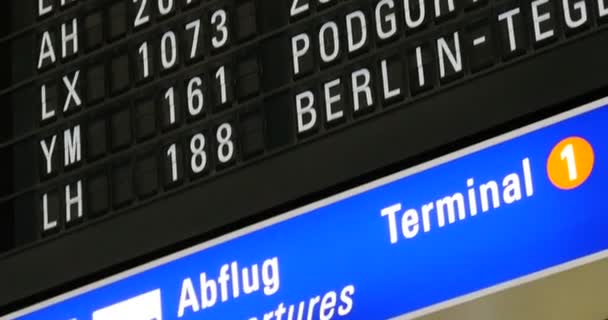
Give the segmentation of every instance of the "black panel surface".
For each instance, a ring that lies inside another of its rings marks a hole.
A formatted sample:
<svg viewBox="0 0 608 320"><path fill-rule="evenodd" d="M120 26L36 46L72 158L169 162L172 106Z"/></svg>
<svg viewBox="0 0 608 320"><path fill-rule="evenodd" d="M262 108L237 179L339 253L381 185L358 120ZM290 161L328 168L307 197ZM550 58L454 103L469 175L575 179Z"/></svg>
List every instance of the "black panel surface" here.
<svg viewBox="0 0 608 320"><path fill-rule="evenodd" d="M38 17L38 6L10 0L0 28L0 96L0 255L0 313L22 307L187 246L217 236L391 172L396 171L544 117L608 93L608 32L599 2L588 3L588 20L573 27L564 22L562 1L550 1L541 9L553 16L536 31L528 1L456 1L456 9L428 17L419 28L410 29L403 19L403 2L395 4L396 30L377 18L379 0L330 1L326 6L311 0L308 10L294 8L289 1L251 0L175 1L172 8L140 7L141 1L73 0ZM368 33L345 33L348 15L359 12L366 17ZM500 17L516 7L522 10L508 26ZM77 40L60 41L75 32ZM52 55L45 48L49 42L54 48ZM42 1L42 8L49 8L51 2ZM340 36L333 36L334 21Z"/></svg>

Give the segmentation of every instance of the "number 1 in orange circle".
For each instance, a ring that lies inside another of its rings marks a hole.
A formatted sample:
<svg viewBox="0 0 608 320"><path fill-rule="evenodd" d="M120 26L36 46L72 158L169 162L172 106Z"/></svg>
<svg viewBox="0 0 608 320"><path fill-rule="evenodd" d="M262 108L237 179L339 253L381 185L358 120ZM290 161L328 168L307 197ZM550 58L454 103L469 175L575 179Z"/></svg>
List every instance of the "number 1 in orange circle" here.
<svg viewBox="0 0 608 320"><path fill-rule="evenodd" d="M570 190L578 187L584 183L590 176L594 165L594 151L590 143L582 137L569 137L559 142L552 150L547 161L547 173L550 180L555 187L564 190Z"/></svg>

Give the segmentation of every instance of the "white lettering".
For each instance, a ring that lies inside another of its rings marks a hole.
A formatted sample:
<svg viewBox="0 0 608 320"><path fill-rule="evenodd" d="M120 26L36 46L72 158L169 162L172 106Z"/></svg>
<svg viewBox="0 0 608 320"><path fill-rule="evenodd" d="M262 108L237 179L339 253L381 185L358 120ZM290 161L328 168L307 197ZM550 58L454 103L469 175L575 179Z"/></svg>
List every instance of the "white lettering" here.
<svg viewBox="0 0 608 320"><path fill-rule="evenodd" d="M401 228L403 236L407 239L414 238L418 234L420 229L419 222L419 217L418 212L414 209L409 209L403 214L401 222Z"/></svg>
<svg viewBox="0 0 608 320"><path fill-rule="evenodd" d="M439 57L440 75L441 78L445 78L446 74L445 60L446 55L451 65L455 72L459 72L462 71L462 58L460 48L459 40L459 36L458 32L453 33L454 47L455 54L449 47L445 39L442 37L437 40L438 53Z"/></svg>
<svg viewBox="0 0 608 320"><path fill-rule="evenodd" d="M335 308L337 300L337 296L336 292L332 291L331 291L327 293L326 293L321 300L320 306L319 319L322 320L329 320L333 319L335 312L334 308Z"/></svg>
<svg viewBox="0 0 608 320"><path fill-rule="evenodd" d="M162 15L166 15L170 13L173 9L174 4L173 1L174 0L158 0L158 5L159 13Z"/></svg>
<svg viewBox="0 0 608 320"><path fill-rule="evenodd" d="M326 121L331 122L342 118L344 114L342 110L339 110L335 112L332 109L332 105L340 101L341 97L340 93L333 95L331 94L331 90L336 87L340 86L340 80L339 78L324 84L325 103L326 115Z"/></svg>
<svg viewBox="0 0 608 320"><path fill-rule="evenodd" d="M62 58L66 58L68 55L72 55L77 53L79 49L78 48L78 37L77 18L73 18L71 25L71 33L68 34L67 27L65 23L61 25L62 43ZM68 45L71 41L71 51L72 52L68 53Z"/></svg>
<svg viewBox="0 0 608 320"><path fill-rule="evenodd" d="M66 167L73 164L81 161L81 144L80 125L76 125L72 130L68 129L64 130L64 164Z"/></svg>
<svg viewBox="0 0 608 320"><path fill-rule="evenodd" d="M75 205L77 206L77 218L82 218L83 214L82 179L77 182L76 192L76 196L71 196L71 188L69 184L65 186L65 198L66 222L70 222L74 219L72 215L72 206Z"/></svg>
<svg viewBox="0 0 608 320"><path fill-rule="evenodd" d="M280 288L279 263L277 256L272 258L265 260L262 265L261 271L262 275L262 282L264 285L263 293L267 296L271 296L278 292Z"/></svg>
<svg viewBox="0 0 608 320"><path fill-rule="evenodd" d="M608 15L608 7L606 4L606 0L598 0L598 14L600 18L605 16Z"/></svg>
<svg viewBox="0 0 608 320"><path fill-rule="evenodd" d="M435 3L435 15L436 17L440 17L441 15L441 3L439 3L443 0L435 0L434 5ZM454 0L448 0L448 13L453 12L455 9Z"/></svg>
<svg viewBox="0 0 608 320"><path fill-rule="evenodd" d="M413 29L420 27L423 24L426 13L425 10L425 4L424 0L418 0L419 16L415 19L412 18L412 11L410 5L410 1L412 0L403 0L404 2L405 14L405 18L406 24L408 28Z"/></svg>
<svg viewBox="0 0 608 320"><path fill-rule="evenodd" d="M554 35L554 30L551 29L543 31L541 29L541 23L550 19L551 17L549 12L542 14L539 13L539 6L549 3L549 0L535 0L531 2L532 10L532 14L534 30L535 40L538 42L549 38Z"/></svg>
<svg viewBox="0 0 608 320"><path fill-rule="evenodd" d="M422 87L425 85L424 67L422 59L422 54L421 47L417 47L416 50L416 56L417 70L418 76L419 86Z"/></svg>
<svg viewBox="0 0 608 320"><path fill-rule="evenodd" d="M50 148L47 144L45 140L40 141L40 143L44 156L46 160L46 175L51 174L52 170L52 157L54 153L54 150L57 138L57 135L54 135L51 140L51 143Z"/></svg>
<svg viewBox="0 0 608 320"><path fill-rule="evenodd" d="M46 5L44 4L45 0L38 0L38 16L43 16L51 12L53 8L52 4Z"/></svg>
<svg viewBox="0 0 608 320"><path fill-rule="evenodd" d="M435 202L438 220L438 226L443 228L446 224L445 219L445 212L447 208L448 219L448 223L451 224L456 221L456 211L458 212L458 216L459 220L464 220L466 217L464 198L461 193L456 193L451 196L448 196L438 200Z"/></svg>
<svg viewBox="0 0 608 320"><path fill-rule="evenodd" d="M315 126L317 119L317 114L315 109L313 108L314 104L314 94L310 91L306 91L301 93L296 96L296 107L298 122L298 133L302 133L311 130ZM310 120L306 123L304 118L307 114ZM306 101L306 104L303 102Z"/></svg>
<svg viewBox="0 0 608 320"><path fill-rule="evenodd" d="M184 315L186 309L188 308L192 310L192 312L197 312L201 309L196 295L192 281L189 277L183 280L182 284L180 297L178 311L178 318L182 318Z"/></svg>
<svg viewBox="0 0 608 320"><path fill-rule="evenodd" d="M467 178L467 187L469 188L468 192L469 204L470 212L471 216L476 216L478 212L477 205L476 195L474 187L474 180L473 178L469 178L468 180Z"/></svg>
<svg viewBox="0 0 608 320"><path fill-rule="evenodd" d="M251 294L260 290L259 281L261 279L264 285L263 294L269 296L276 294L280 288L279 261L277 257L273 257L264 261L261 266L258 264L254 264L249 267L240 267L237 261L221 265L217 274L216 278L210 277L208 273L204 272L199 274L200 285L198 293L190 277L184 279L182 283L180 299L177 312L178 318L182 318L189 311L195 313L215 306L218 302L222 303L232 299L236 299L240 297L242 293L247 294ZM286 309L282 307L283 311L279 313L285 313ZM265 314L268 315L274 314L274 312ZM252 282L257 283L252 286ZM249 290L245 288L253 289L255 290ZM254 317L252 319L258 319Z"/></svg>
<svg viewBox="0 0 608 320"><path fill-rule="evenodd" d="M363 68L352 73L351 77L352 85L352 89L354 108L355 111L360 111L361 107L359 99L359 95L363 92L366 102L366 106L371 106L373 103L371 88L370 89L371 76L370 72L367 68Z"/></svg>
<svg viewBox="0 0 608 320"><path fill-rule="evenodd" d="M196 57L198 50L198 45L201 26L201 21L200 19L189 22L185 27L185 30L190 31L188 30L192 30L192 46L190 52L190 56L189 56L191 59Z"/></svg>
<svg viewBox="0 0 608 320"><path fill-rule="evenodd" d="M72 100L74 102L74 106L79 107L83 103L76 90L76 86L78 82L80 70L75 72L75 73L71 81L66 75L62 79L66 89L68 90L68 94L64 103L63 111L66 112L70 108Z"/></svg>
<svg viewBox="0 0 608 320"><path fill-rule="evenodd" d="M309 5L307 1L306 1L302 4L298 4L299 2L299 0L292 0L292 3L290 11L290 16L293 17L294 17L307 11L308 11L309 7Z"/></svg>
<svg viewBox="0 0 608 320"><path fill-rule="evenodd" d="M348 50L351 53L355 52L363 48L367 40L367 24L365 16L362 11L354 11L356 12L349 13L346 17L347 34ZM361 32L361 36L360 39L354 39L353 23L356 21L358 21L359 28Z"/></svg>
<svg viewBox="0 0 608 320"><path fill-rule="evenodd" d="M217 281L221 288L220 291L221 301L225 303L228 299L228 282L230 279L230 277L228 273L229 267L229 265L225 264L220 269L220 275Z"/></svg>
<svg viewBox="0 0 608 320"><path fill-rule="evenodd" d="M507 30L509 38L510 51L512 52L516 50L517 49L515 35L513 19L514 16L520 13L520 9L519 8L515 8L503 13L502 13L498 15L498 21L502 21L506 19L507 23Z"/></svg>
<svg viewBox="0 0 608 320"><path fill-rule="evenodd" d="M488 197L488 193L491 193L492 205L494 209L498 208L500 205L500 201L498 187L496 181L490 181L486 183L481 185L480 186L481 201L482 211L486 212L490 210L489 203L490 201Z"/></svg>
<svg viewBox="0 0 608 320"><path fill-rule="evenodd" d="M436 228L442 228L460 221L464 221L469 217L479 216L478 211L477 199L480 198L481 212L487 212L493 209L497 209L503 205L510 205L522 200L522 175L523 177L527 197L533 196L532 176L529 158L523 158L521 162L522 173L513 172L505 174L500 180L490 180L476 188L474 178L468 178L466 182L467 192L455 192L448 196L428 202L420 207L420 211L413 208L403 211L401 203L386 207L380 210L381 217L386 217L390 244L396 244L401 236L404 239L412 239L419 235L421 227L426 234L432 230L432 221L436 221Z"/></svg>
<svg viewBox="0 0 608 320"><path fill-rule="evenodd" d="M49 31L45 31L41 39L41 44L39 53L39 59L37 68L40 69L44 66L45 59L50 59L51 64L56 62L56 57L51 38Z"/></svg>
<svg viewBox="0 0 608 320"><path fill-rule="evenodd" d="M525 186L526 194L527 197L530 197L534 195L534 190L532 176L531 167L529 158L526 158L522 160L522 167L524 175Z"/></svg>
<svg viewBox="0 0 608 320"><path fill-rule="evenodd" d="M51 118L55 116L55 110L47 110L48 106L47 105L47 100L46 85L42 85L40 94L41 100L41 118L43 121Z"/></svg>
<svg viewBox="0 0 608 320"><path fill-rule="evenodd" d="M326 23L320 28L319 35L319 41L320 55L322 60L326 63L331 62L337 58L340 50L339 41L338 27L336 23L332 21ZM329 52L326 44L327 39L326 38L327 36L331 36L332 48L334 49Z"/></svg>
<svg viewBox="0 0 608 320"><path fill-rule="evenodd" d="M391 10L393 10L395 6L394 0L381 0L377 5L375 9L375 20L376 30L377 34L380 39L385 40L390 38L396 34L397 30L397 22L395 13L393 11L389 14L383 16L381 11L383 7L387 7ZM384 30L382 22L388 24L388 28Z"/></svg>
<svg viewBox="0 0 608 320"><path fill-rule="evenodd" d="M387 217L388 221L389 229L389 234L390 242L393 244L397 242L398 238L396 218L396 213L402 209L401 204L396 204L385 208L381 210L381 217Z"/></svg>
<svg viewBox="0 0 608 320"><path fill-rule="evenodd" d="M517 201L521 200L522 196L521 191L520 177L515 173L513 173L506 176L503 180L503 199L506 204L511 204Z"/></svg>
<svg viewBox="0 0 608 320"><path fill-rule="evenodd" d="M58 224L57 220L53 221L49 221L49 217L48 198L48 194L45 193L43 196L43 231L48 231L55 228Z"/></svg>
<svg viewBox="0 0 608 320"><path fill-rule="evenodd" d="M139 8L136 16L134 20L134 27L138 27L145 24L149 22L151 16L147 15L143 15L145 14L145 9L147 5L147 0L141 0ZM137 0L133 0L133 3L137 3L139 1Z"/></svg>
<svg viewBox="0 0 608 320"><path fill-rule="evenodd" d="M296 35L292 39L292 51L293 65L294 75L298 75L300 72L300 64L299 59L307 53L310 48L310 39L308 35L304 33Z"/></svg>
<svg viewBox="0 0 608 320"><path fill-rule="evenodd" d="M217 300L217 282L213 279L207 279L206 274L202 273L199 278L200 278L201 294L201 305L202 309L206 309L214 306Z"/></svg>
<svg viewBox="0 0 608 320"><path fill-rule="evenodd" d="M387 60L385 59L381 61L381 71L382 77L383 91L384 99L387 100L400 95L402 90L398 87L394 89L390 88L388 73Z"/></svg>
<svg viewBox="0 0 608 320"><path fill-rule="evenodd" d="M170 69L176 64L177 60L177 42L175 33L172 31L167 31L161 38L161 60L163 69Z"/></svg>
<svg viewBox="0 0 608 320"><path fill-rule="evenodd" d="M349 285L342 289L340 296L340 299L343 304L338 307L338 315L342 316L346 316L347 315L352 311L354 303L353 302L352 296L353 296L355 292L355 288L353 285Z"/></svg>
<svg viewBox="0 0 608 320"><path fill-rule="evenodd" d="M569 0L562 0L563 7L566 24L570 29L575 29L584 25L587 21L587 9L586 4L584 0L579 1L574 3L573 6L574 11L578 11L579 15L580 15L579 19L573 19L571 10L569 4Z"/></svg>

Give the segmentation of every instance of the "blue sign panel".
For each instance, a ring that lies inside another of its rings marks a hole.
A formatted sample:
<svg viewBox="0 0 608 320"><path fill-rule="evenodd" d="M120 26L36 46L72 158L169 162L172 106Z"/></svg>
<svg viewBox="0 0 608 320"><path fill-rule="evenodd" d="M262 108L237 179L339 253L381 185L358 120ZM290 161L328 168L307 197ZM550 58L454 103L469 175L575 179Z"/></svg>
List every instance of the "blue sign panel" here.
<svg viewBox="0 0 608 320"><path fill-rule="evenodd" d="M173 255L11 315L8 319L31 320L120 320L221 319L266 320L341 319L380 319L417 314L423 309L511 283L544 275L608 256L608 160L608 100L603 100L393 175L288 213L266 222Z"/></svg>

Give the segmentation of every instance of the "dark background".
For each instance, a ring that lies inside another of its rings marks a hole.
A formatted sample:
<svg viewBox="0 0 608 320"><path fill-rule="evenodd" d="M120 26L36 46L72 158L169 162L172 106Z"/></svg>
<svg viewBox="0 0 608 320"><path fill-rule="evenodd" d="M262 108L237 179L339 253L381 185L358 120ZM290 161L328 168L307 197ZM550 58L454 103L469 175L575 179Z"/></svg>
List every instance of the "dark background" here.
<svg viewBox="0 0 608 320"><path fill-rule="evenodd" d="M603 96L608 92L608 29L588 34L583 34L564 44L546 47L533 56L516 60L481 74L474 79L458 82L436 92L430 92L406 107L397 107L351 126L340 128L327 135L308 140L294 148L278 150L264 160L252 160L240 168L178 192L169 192L160 200L150 201L120 214L93 221L83 227L65 231L60 235L0 255L0 314L4 314L200 242L264 219L382 176L411 166ZM22 25L5 16L13 10L2 10L0 39L11 30L26 25L29 18L17 19ZM10 131L12 120L2 117L0 127ZM11 58L3 47L0 58L5 62ZM8 73L3 72L1 82L12 83ZM0 227L3 236L10 236L10 230ZM8 159L2 158L2 166L12 165ZM1 218L0 223L11 224Z"/></svg>

